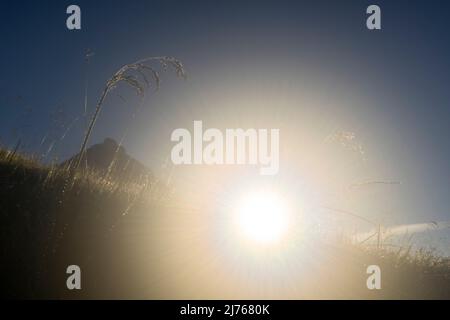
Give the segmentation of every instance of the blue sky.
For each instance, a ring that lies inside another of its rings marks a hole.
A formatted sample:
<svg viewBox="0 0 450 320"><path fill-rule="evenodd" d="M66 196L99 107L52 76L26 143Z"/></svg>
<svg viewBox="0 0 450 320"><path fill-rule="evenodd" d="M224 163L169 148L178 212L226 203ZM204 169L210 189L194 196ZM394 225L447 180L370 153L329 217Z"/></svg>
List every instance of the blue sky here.
<svg viewBox="0 0 450 320"><path fill-rule="evenodd" d="M450 151L448 120L450 116L449 28L446 22L450 4L446 1L117 1L3 1L0 13L1 54L0 103L0 142L10 148L21 138L24 152L44 153L47 147L37 146L46 134L61 135L53 122L59 109L68 123L82 113L85 81L88 73L89 110L92 110L106 80L122 65L147 56L162 55L175 56L184 62L190 77L185 83L165 74L161 91L150 97L141 116L131 120L129 108L116 96L110 96L92 139L93 144L109 136L119 139L128 126L133 126L124 144L131 154L152 167L162 162L169 142L165 137L169 129L179 125L188 126L195 116L212 120L222 116L231 121L223 126L233 125L238 121L229 115L236 105L222 103L239 90L241 96L249 97L245 92L261 93L262 98L271 91L266 101L274 101L273 107L251 108L254 114L275 114L279 122L296 121L301 127L303 118L295 111L315 109L313 119L320 119L315 128L354 130L369 147L369 156L384 168L383 177L401 180L404 187L399 199L410 204L400 209L413 212L404 221L449 220L450 172L448 166ZM77 151L82 139L82 121L78 121L65 139L53 151L61 158L66 158ZM382 31L368 31L365 26L365 8L374 2L382 8ZM65 28L66 8L70 4L80 5L82 12L82 31L70 31ZM304 91L305 103L278 108L275 102ZM84 57L87 48L95 53L87 67ZM129 91L121 88L123 95L130 97L129 104L137 103Z"/></svg>

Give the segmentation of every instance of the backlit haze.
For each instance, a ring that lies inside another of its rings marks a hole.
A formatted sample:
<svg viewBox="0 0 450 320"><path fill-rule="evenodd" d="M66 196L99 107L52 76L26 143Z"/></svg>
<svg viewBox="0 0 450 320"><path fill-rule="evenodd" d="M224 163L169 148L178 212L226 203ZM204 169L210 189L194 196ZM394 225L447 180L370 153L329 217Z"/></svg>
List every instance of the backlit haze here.
<svg viewBox="0 0 450 320"><path fill-rule="evenodd" d="M0 96L1 143L12 149L18 138L24 141L23 151L45 154L51 144L40 145L42 138L54 130L53 116L61 110L69 123L83 113L86 84L89 113L93 110L106 80L122 65L147 56L169 55L180 59L187 69L188 79L183 82L165 73L160 91L148 93L140 111L133 118L132 111L140 102L127 87L119 88L109 96L95 129L90 143L99 143L107 136L122 141L129 154L150 167L159 178L168 180L178 195L193 206L204 208L206 217L199 218L199 228L209 228L208 218L222 219L239 210L240 197L263 187L284 200L276 208L285 206L294 211L296 231L285 236L300 239L331 233L335 236L342 231L357 235L369 232L375 225L396 226L423 224L416 241L448 253L448 230L425 231L432 220L442 226L449 220L450 174L448 167L450 152L448 120L450 116L448 59L450 47L445 31L447 2L431 5L424 1L413 5L408 1L377 1L383 11L383 30L370 32L365 25L367 1L300 1L269 3L262 1L181 2L175 5L169 1L127 1L126 7L117 1L76 1L82 9L83 26L81 31L71 32L64 28L66 0L55 4L48 1L11 1L1 7L0 22L2 33ZM255 166L172 166L170 159L170 133L177 128L192 129L194 120L202 120L205 128L280 128L280 168L277 176L260 176ZM46 155L45 161L63 160L78 152L85 120L78 119L65 140ZM230 231L223 228L216 235L227 239ZM276 221L284 231L284 221ZM87 62L85 57L88 49L91 53Z"/></svg>

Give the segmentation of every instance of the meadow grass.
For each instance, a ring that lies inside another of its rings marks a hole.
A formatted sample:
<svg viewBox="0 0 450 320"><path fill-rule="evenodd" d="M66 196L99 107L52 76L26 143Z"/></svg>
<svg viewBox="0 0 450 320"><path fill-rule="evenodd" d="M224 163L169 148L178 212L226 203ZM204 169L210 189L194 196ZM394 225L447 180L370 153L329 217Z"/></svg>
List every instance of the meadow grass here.
<svg viewBox="0 0 450 320"><path fill-rule="evenodd" d="M156 180L150 181L144 177L139 181L118 180L91 170L81 169L75 171L56 165L42 165L35 159L26 157L10 151L0 150L0 188L2 195L0 200L1 240L2 253L0 271L1 269L2 296L11 297L34 297L47 296L46 292L55 292L52 284L47 282L54 266L60 265L67 255L80 263L95 256L95 248L104 245L103 241L112 235L115 227L145 198L146 202L158 203L168 196L168 189Z"/></svg>
<svg viewBox="0 0 450 320"><path fill-rule="evenodd" d="M1 263L0 267L1 297L13 298L145 298L160 297L156 292L154 297L139 286L140 280L135 271L140 268L129 260L133 248L125 247L124 234L119 231L122 225L144 210L148 216L157 215L168 211L176 200L170 197L166 186L156 181L129 182L116 180L110 176L106 178L97 172L79 169L74 173L65 167L41 165L36 159L25 157L15 152L0 150L0 193ZM337 261L324 270L320 277L329 276L327 287L333 289L317 296L307 292L289 298L407 299L450 298L450 260L423 250L412 252L407 248L389 249L344 243L335 245L331 255ZM65 267L74 263L82 266L84 289L79 292L69 292L65 286ZM365 286L365 266L377 263L383 270L382 291L369 291ZM119 282L115 281L132 273L134 280ZM157 277L156 270L148 270L146 277ZM158 243L139 243L139 246L158 246Z"/></svg>

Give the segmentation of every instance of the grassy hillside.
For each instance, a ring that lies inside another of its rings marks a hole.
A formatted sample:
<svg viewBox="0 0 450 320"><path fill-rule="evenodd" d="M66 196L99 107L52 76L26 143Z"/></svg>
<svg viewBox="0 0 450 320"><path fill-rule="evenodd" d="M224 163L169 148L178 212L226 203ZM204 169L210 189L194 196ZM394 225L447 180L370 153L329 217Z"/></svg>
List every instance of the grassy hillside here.
<svg viewBox="0 0 450 320"><path fill-rule="evenodd" d="M162 222L155 217L165 216L175 221L194 218L189 216L191 211L178 205L177 200L169 197L167 189L154 181L125 182L105 178L91 171L79 171L73 174L61 167L44 166L30 159L0 150L0 229L1 245L0 270L1 296L9 298L295 298L369 298L382 299L389 298L450 299L450 261L422 251L412 254L407 249L394 251L342 244L317 243L313 245L320 257L318 264L291 270L292 276L286 275L290 282L285 294L275 296L275 291L265 291L262 295L254 294L250 284L247 289L235 290L235 296L219 287L208 286L207 283L227 283L228 287L238 286L241 279L235 275L217 272L220 263L200 261L194 247L190 260L183 261L180 254L167 258L166 252L181 250L183 244L176 241L177 237L173 235L172 241L162 239L172 235L161 226L156 226ZM65 286L66 266L77 263L82 269L83 283L81 291L68 291ZM378 264L382 270L382 291L367 291L365 267L372 264ZM192 285L196 286L196 290L183 290ZM165 268L168 260L174 268ZM215 279L209 279L208 274L214 274Z"/></svg>
<svg viewBox="0 0 450 320"><path fill-rule="evenodd" d="M61 283L65 285L65 267L69 264L94 265L93 259L102 259L109 248L114 246L114 229L140 202L143 195L155 203L164 195L155 191L155 183L148 181L133 183L110 180L90 171L80 171L72 174L64 168L54 166L45 167L30 159L0 151L0 188L2 196L0 200L1 256L1 271L2 295L18 297L58 297ZM152 189L151 196L147 196Z"/></svg>

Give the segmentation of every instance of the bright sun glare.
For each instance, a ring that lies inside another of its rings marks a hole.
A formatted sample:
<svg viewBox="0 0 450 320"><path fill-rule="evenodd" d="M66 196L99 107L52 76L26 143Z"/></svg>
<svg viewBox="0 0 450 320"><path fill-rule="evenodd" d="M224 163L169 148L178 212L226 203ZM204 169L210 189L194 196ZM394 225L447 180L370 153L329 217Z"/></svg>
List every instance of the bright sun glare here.
<svg viewBox="0 0 450 320"><path fill-rule="evenodd" d="M244 236L256 242L264 244L270 244L278 242L285 234L288 228L288 211L285 203L282 198L272 193L262 192L260 193L250 194L245 197L238 207L237 218L238 225Z"/></svg>

